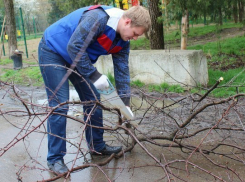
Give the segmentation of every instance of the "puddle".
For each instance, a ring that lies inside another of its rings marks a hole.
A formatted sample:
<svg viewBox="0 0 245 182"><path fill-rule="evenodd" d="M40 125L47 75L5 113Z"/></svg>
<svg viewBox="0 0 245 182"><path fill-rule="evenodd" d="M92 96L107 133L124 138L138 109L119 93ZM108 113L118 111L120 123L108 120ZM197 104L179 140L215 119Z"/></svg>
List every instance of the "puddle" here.
<svg viewBox="0 0 245 182"><path fill-rule="evenodd" d="M167 107L168 109L175 108L179 107L179 104L174 104L174 101L169 99L160 100L152 99L143 99L136 96L133 96L131 99L131 106L133 110L141 110L149 108L151 106L152 109L156 108L160 108ZM76 106L70 106L68 113L70 115L82 114L83 111L81 106ZM69 95L70 93L70 97L69 101L73 102L76 101L80 101L79 97L76 91L71 89ZM39 99L41 100L37 100L37 104L41 105L45 105L49 103L48 102L47 99ZM105 102L104 101L105 106L113 107L111 105ZM168 107L169 106L171 107Z"/></svg>
<svg viewBox="0 0 245 182"><path fill-rule="evenodd" d="M73 102L72 101L74 102L75 101L81 101L79 99L78 92L77 94L76 90L70 90L69 93L70 97L69 101ZM38 104L43 105L48 104L48 100L46 99L40 99L35 102ZM46 98L46 95L45 96Z"/></svg>
<svg viewBox="0 0 245 182"><path fill-rule="evenodd" d="M179 104L175 104L174 105L175 101L168 99L161 99L163 100L157 99L150 99L152 98L143 99L136 96L133 96L131 99L131 103L132 107L134 107L136 109L148 109L150 106L152 109L157 108L161 108L168 107L166 108L171 109L179 107Z"/></svg>

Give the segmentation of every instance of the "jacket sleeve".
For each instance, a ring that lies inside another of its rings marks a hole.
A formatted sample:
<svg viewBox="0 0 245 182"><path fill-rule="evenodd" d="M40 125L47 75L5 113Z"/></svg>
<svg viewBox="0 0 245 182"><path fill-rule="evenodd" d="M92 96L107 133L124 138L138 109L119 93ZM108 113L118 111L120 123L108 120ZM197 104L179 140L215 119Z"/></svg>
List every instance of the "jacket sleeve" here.
<svg viewBox="0 0 245 182"><path fill-rule="evenodd" d="M97 39L104 30L109 17L108 16L102 9L97 9L95 10L89 11L87 12L82 16L80 21L69 41L67 48L68 53L73 62L76 61L76 67L79 73L86 77L88 77L93 80L97 80L93 77L99 77L99 73L96 69L92 64L90 59L86 51L86 48Z"/></svg>
<svg viewBox="0 0 245 182"><path fill-rule="evenodd" d="M125 105L130 106L130 76L128 62L130 46L129 42L121 51L115 54L112 54L112 56L114 67L114 74L116 85L117 91L118 93Z"/></svg>

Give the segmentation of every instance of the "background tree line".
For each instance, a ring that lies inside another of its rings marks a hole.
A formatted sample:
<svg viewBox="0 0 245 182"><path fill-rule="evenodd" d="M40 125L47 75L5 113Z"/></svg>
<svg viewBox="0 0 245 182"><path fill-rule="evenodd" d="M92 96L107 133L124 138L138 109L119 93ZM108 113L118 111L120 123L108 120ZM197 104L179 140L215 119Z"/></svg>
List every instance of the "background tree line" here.
<svg viewBox="0 0 245 182"><path fill-rule="evenodd" d="M212 22L215 22L221 25L223 24L223 19L229 19L229 20L233 19L236 23L238 22L242 23L244 19L244 6L245 0L215 0L217 1L209 0L184 0L186 1L178 0L166 0L167 10L167 11L171 12L172 18L178 19L182 15L186 13L187 10L189 13L189 17L193 20L202 17L206 25L207 21L208 16Z"/></svg>
<svg viewBox="0 0 245 182"><path fill-rule="evenodd" d="M152 21L152 26L150 34L151 49L164 49L164 29L168 28L174 22L176 22L183 27L182 32L182 37L187 38L189 29L190 21L193 22L201 18L203 22L205 24L212 22L222 26L224 20L232 20L237 23L244 23L244 10L245 0L190 0L140 0L142 5L146 6L149 9ZM77 9L86 6L96 4L114 5L115 1L113 0L38 0L0 0L0 21L3 21L6 8L3 6L8 2L12 1L15 8L15 24L20 27L20 24L18 18L19 8L21 7L23 11L25 25L28 33L30 34L33 25L32 21L35 21L36 27L38 32L43 32L47 26L53 23L64 16ZM180 22L182 18L185 22ZM118 1L122 3L122 0Z"/></svg>
<svg viewBox="0 0 245 182"><path fill-rule="evenodd" d="M222 25L224 20L233 20L237 23L244 23L244 10L245 0L215 0L217 1L209 0L148 0L146 5L150 12L152 19L152 30L150 34L151 44L151 49L164 49L164 28L169 26L174 21L180 22L182 17L186 16L186 23L182 22L182 24L187 24L187 29L183 35L183 37L187 37L190 21L195 21L198 19L202 19L204 24L208 24L208 20L219 25ZM113 5L113 0L97 0L93 1L87 0L48 0L52 8L48 16L48 22L52 23L56 21L60 18L73 11L81 7L90 5L94 4L98 4ZM143 4L143 0L141 0L141 4Z"/></svg>
<svg viewBox="0 0 245 182"><path fill-rule="evenodd" d="M159 0L148 0L148 4L150 13L153 18L152 21L153 22L152 27L151 40L152 38L151 45L151 49L164 49L164 35L162 27L167 28L175 21L182 26L182 39L186 39L188 35L190 21L195 21L202 18L204 24L208 24L208 18L210 22L215 23L218 25L222 25L224 20L232 20L236 23L241 23L245 24L244 17L244 12L245 0L215 0L217 1L209 0ZM158 4L158 9L156 8L156 4Z"/></svg>

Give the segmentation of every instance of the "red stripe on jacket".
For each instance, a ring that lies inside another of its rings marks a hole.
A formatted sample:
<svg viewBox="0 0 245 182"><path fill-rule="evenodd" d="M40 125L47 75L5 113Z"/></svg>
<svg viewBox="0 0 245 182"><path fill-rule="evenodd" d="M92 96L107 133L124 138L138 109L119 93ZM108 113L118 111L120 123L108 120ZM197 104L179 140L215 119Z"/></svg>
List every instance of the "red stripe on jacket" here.
<svg viewBox="0 0 245 182"><path fill-rule="evenodd" d="M97 40L102 47L108 52L109 51L112 44L112 40L106 35L104 34L100 36Z"/></svg>
<svg viewBox="0 0 245 182"><path fill-rule="evenodd" d="M97 8L101 6L102 5L93 5L95 6L91 6L88 10L92 10Z"/></svg>

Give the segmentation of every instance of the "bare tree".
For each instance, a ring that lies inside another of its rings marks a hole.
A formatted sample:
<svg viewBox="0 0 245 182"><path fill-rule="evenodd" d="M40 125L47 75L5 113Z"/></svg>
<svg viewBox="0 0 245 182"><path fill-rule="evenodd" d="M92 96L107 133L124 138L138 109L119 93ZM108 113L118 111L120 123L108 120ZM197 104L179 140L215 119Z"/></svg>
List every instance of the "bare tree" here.
<svg viewBox="0 0 245 182"><path fill-rule="evenodd" d="M16 129L16 133L11 133L11 140L6 141L6 145L0 144L0 159L6 159L3 157L12 151L17 152L10 149L22 144L29 157L22 159L26 160L16 174L19 181L25 181L28 176L32 175L32 181L52 181L64 177L68 181L68 175L77 174L72 172L82 173L87 168L95 168L99 171L90 174L95 181L97 178L101 181L114 181L124 174L130 173L128 178L123 177L123 181L127 181L134 177L142 168L150 169L147 174L151 176L151 181L193 181L210 181L214 180L225 181L244 181L244 160L245 162L244 127L244 102L245 94L238 94L228 98L216 99L208 96L210 92L217 88L222 79L219 79L213 87L208 90L205 95L193 94L187 94L183 95L168 93L161 94L153 93L148 93L141 89L134 90L132 93L140 102L136 102L132 101L132 107L136 116L135 120L122 122L118 109L109 108L99 101L89 102L72 101L59 104L57 107L61 107L66 104L70 104L70 110L75 111L75 106L90 105L99 106L110 114L109 118L104 118L104 128L106 136L112 136L109 141L112 142L118 142L124 145L124 150L116 155L106 156L100 159L96 159L90 155L88 150L84 148L81 144L84 140L84 133L87 126L96 127L89 125L88 121L93 112L87 113L78 112L74 115L68 114L69 123L74 124L79 123L82 127L78 127L77 131L63 139L69 143L70 147L67 154L75 156L69 163L69 172L55 177L46 174L50 171L42 164L41 160L45 160L39 156L43 154L41 151L43 139L47 134L46 126L47 118L51 113L60 115L54 112L56 108L51 108L42 104L38 104L34 102L35 92L30 95L24 90L15 86L15 85L0 81L0 94L4 96L1 98L9 97L17 101L24 106L20 109L6 109L0 106L0 118L5 119L0 123L3 125L5 121ZM38 134L42 136L39 143L35 136ZM87 115L88 120L82 120L83 113ZM127 159L134 155L133 164ZM20 120L19 122L8 118L15 117ZM29 146L33 144L37 144L35 150ZM1 100L2 106L7 105ZM134 151L139 151L135 156ZM139 154L143 158L137 158ZM36 175L38 171L41 175ZM115 159L119 160L112 162Z"/></svg>

